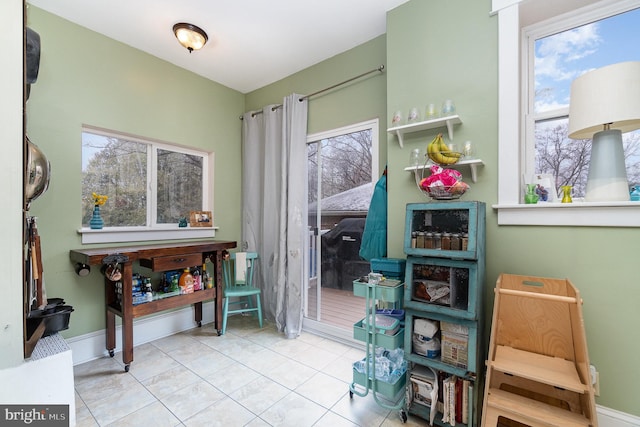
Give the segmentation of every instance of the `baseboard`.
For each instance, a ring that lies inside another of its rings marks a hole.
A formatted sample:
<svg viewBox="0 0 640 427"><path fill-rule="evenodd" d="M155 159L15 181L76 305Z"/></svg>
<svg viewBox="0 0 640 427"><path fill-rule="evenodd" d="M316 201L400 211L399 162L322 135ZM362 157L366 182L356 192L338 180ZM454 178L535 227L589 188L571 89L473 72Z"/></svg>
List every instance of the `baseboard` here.
<svg viewBox="0 0 640 427"><path fill-rule="evenodd" d="M197 326L194 320L194 309L191 305L180 309L134 320L134 347L151 341L191 329ZM106 334L105 329L66 339L67 343L72 351L74 366L108 355L105 344ZM202 327L213 327L214 302L204 302L203 307ZM118 324L116 328L116 353L122 351L122 327Z"/></svg>
<svg viewBox="0 0 640 427"><path fill-rule="evenodd" d="M600 427L636 427L640 426L640 417L598 405L596 405L596 409L598 416L598 423Z"/></svg>
<svg viewBox="0 0 640 427"><path fill-rule="evenodd" d="M181 309L152 316L134 320L134 347L151 341L195 328L193 307L189 306ZM67 344L72 349L73 366L109 355L105 347L105 329L87 334L66 339ZM598 423L600 427L640 427L640 417L608 408L597 404ZM213 328L213 315L214 311L213 302L203 303L203 314L202 327ZM316 322L309 322L305 319L305 330L322 336L329 337L328 331ZM116 352L122 351L121 326L118 324L116 332ZM348 334L337 340L345 344L354 345L355 341Z"/></svg>

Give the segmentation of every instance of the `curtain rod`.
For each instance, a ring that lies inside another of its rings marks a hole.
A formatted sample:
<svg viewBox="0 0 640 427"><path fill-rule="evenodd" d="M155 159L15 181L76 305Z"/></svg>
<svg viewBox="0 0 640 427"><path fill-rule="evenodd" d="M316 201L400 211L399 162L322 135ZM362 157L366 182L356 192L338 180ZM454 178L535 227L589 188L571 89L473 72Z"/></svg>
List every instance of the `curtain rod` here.
<svg viewBox="0 0 640 427"><path fill-rule="evenodd" d="M373 73L377 71L382 73L385 68L384 63L378 67L346 80L323 89L304 96L298 99L302 101L311 97L330 90L343 85L367 75ZM252 113L252 117L258 114L262 114L262 111L256 111ZM282 105L280 104L271 108L274 110L282 107ZM243 120L243 116L239 116L240 120Z"/></svg>

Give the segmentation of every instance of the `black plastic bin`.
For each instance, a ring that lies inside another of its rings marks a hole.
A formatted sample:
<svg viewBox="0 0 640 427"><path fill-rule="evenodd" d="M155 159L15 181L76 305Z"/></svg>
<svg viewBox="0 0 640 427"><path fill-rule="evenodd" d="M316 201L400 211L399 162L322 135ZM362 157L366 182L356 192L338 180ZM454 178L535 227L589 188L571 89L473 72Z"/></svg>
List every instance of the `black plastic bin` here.
<svg viewBox="0 0 640 427"><path fill-rule="evenodd" d="M64 300L60 298L52 298L48 300L49 304L42 310L32 310L27 317L27 337L30 338L38 327L41 322L45 322L45 330L42 336L45 337L51 335L60 331L68 329L71 314L74 310L72 306L65 305Z"/></svg>

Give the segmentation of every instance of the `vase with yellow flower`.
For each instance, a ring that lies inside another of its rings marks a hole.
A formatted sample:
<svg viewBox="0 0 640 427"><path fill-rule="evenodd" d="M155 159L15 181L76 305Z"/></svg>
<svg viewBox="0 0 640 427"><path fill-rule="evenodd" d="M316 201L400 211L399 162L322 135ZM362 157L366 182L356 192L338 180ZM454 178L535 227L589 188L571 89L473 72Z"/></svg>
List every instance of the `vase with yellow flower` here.
<svg viewBox="0 0 640 427"><path fill-rule="evenodd" d="M90 223L90 229L102 229L104 225L104 222L101 216L100 207L106 203L108 196L104 195L100 195L94 192L92 196L94 204L93 214Z"/></svg>

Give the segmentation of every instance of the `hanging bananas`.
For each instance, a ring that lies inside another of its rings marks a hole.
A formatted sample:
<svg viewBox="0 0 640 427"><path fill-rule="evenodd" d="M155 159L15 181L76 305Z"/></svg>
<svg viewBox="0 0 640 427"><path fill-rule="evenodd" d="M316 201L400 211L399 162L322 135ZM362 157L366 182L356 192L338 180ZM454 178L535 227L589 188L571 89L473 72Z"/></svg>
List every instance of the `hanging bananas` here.
<svg viewBox="0 0 640 427"><path fill-rule="evenodd" d="M428 144L427 151L428 157L434 162L440 165L449 165L457 163L461 156L461 153L451 151L443 141L442 133L440 133Z"/></svg>

